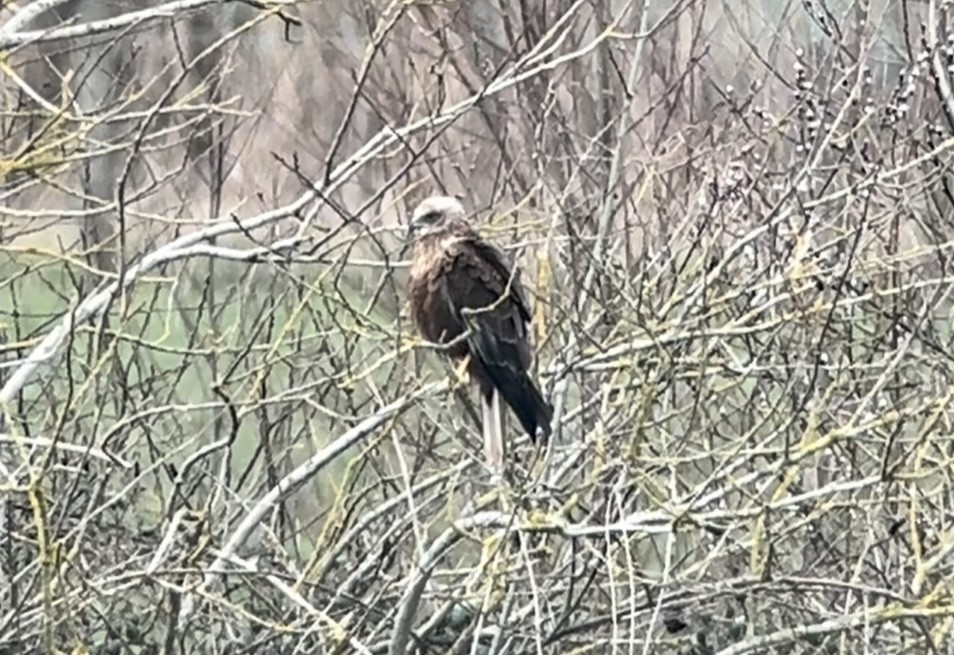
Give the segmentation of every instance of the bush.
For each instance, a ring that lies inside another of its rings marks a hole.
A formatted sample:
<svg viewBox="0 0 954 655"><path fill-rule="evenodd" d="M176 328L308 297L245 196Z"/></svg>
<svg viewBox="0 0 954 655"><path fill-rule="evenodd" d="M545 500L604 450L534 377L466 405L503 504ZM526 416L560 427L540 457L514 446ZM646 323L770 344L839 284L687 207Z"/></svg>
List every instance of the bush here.
<svg viewBox="0 0 954 655"><path fill-rule="evenodd" d="M566 653L933 652L945 645L954 614L950 584L951 263L954 35L948 3L675 2L401 3L173 1L158 3L33 0L0 10L2 87L0 306L4 432L0 437L0 652L140 653ZM403 288L407 258L402 229L412 206L431 193L460 194L483 232L517 259L534 304L535 375L556 409L556 435L548 448L536 448L511 425L506 482L492 482L482 463L479 424L468 382L410 328Z"/></svg>

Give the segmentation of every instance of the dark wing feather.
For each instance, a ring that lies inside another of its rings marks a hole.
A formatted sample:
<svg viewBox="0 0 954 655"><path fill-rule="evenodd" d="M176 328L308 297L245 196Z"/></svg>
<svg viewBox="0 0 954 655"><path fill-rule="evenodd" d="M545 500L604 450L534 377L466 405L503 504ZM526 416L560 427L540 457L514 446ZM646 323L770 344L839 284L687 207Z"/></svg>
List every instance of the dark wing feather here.
<svg viewBox="0 0 954 655"><path fill-rule="evenodd" d="M480 261L494 274L498 281L494 284L487 280L490 286L500 285L500 289L493 289L499 294L509 290L509 298L514 304L524 322L529 323L531 319L530 311L520 279L519 271L509 263L504 253L491 244L478 238L473 238L466 242Z"/></svg>
<svg viewBox="0 0 954 655"><path fill-rule="evenodd" d="M452 310L472 330L467 339L474 363L471 369L486 396L495 388L514 411L525 430L534 438L538 426L548 435L552 410L545 401L528 373L532 356L526 328L531 316L519 278L498 249L488 243L475 237L460 240L448 255L447 268L444 273L442 293Z"/></svg>

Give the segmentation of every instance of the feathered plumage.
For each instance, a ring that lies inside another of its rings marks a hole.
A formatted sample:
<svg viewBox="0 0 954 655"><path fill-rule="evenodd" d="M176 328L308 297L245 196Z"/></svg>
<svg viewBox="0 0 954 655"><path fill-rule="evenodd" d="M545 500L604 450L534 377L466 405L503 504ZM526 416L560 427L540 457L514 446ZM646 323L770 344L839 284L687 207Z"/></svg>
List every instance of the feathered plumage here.
<svg viewBox="0 0 954 655"><path fill-rule="evenodd" d="M462 204L453 197L435 196L425 200L414 211L409 227L409 236L413 244L412 262L408 282L408 294L414 323L424 338L432 342L453 343L447 354L457 360L470 356L468 371L480 390L484 415L485 454L502 466L504 427L500 399L510 406L525 431L535 440L539 432L545 437L550 436L552 411L529 374L532 355L528 332L531 315L517 272L498 248L483 240L467 222ZM462 338L468 327L471 333Z"/></svg>

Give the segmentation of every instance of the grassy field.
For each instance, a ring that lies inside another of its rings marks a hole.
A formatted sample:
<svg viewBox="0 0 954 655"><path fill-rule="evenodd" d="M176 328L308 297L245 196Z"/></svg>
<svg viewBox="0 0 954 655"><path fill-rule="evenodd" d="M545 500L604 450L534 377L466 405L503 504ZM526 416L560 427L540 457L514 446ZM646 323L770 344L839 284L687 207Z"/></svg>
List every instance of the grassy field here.
<svg viewBox="0 0 954 655"><path fill-rule="evenodd" d="M136 284L126 298L123 312L118 298L105 321L80 325L61 356L24 387L22 408L11 408L17 426L33 435L57 434L68 443L104 448L135 467L114 476L112 487L120 490L142 471L154 471L137 482L135 500L144 523L158 527L163 512L174 499L173 490L184 465L209 444L226 440L230 445L191 465L183 485L206 489L191 504L213 492L225 456L230 488L218 492L255 494L349 427L354 419L373 410L375 392L399 375L400 362L389 356L396 346L388 328L394 319L377 310L362 315L354 310L364 305L347 286L331 284L325 270L305 266L290 276L263 265L250 266L194 261L181 271L155 273ZM0 253L0 314L7 362L24 356L93 286L82 266L37 256ZM306 525L332 507L347 477L347 453L300 494L292 515ZM303 556L309 557L311 528L299 536ZM382 358L381 367L367 375L364 370ZM233 417L226 403L234 405Z"/></svg>

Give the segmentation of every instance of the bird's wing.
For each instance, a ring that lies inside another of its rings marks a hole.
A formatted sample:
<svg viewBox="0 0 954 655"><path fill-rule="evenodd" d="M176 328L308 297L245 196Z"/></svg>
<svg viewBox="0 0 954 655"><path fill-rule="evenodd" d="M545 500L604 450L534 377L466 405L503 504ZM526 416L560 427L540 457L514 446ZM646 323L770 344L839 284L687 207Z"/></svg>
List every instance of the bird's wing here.
<svg viewBox="0 0 954 655"><path fill-rule="evenodd" d="M502 252L492 245L476 237L460 239L448 254L442 289L445 299L452 309L473 332L468 339L469 344L485 365L491 367L502 367L516 373L524 373L530 364L530 349L527 336L527 325L531 316L517 272L509 266Z"/></svg>
<svg viewBox="0 0 954 655"><path fill-rule="evenodd" d="M525 323L530 323L531 315L529 307L521 281L519 269L513 265L502 251L493 245L478 238L472 238L467 242L477 256L487 267L489 271L494 271L490 275L500 281L496 283L502 285L500 293L507 289L510 299L515 305Z"/></svg>
<svg viewBox="0 0 954 655"><path fill-rule="evenodd" d="M473 235L459 240L446 252L441 279L441 293L444 297L445 307L468 328L467 345L476 366L475 372L486 396L494 388L517 415L523 427L533 439L540 429L549 436L552 410L529 375L531 356L528 330L531 314L519 278L498 249ZM492 438L498 445L502 436L498 434ZM490 395L492 403L497 396Z"/></svg>

